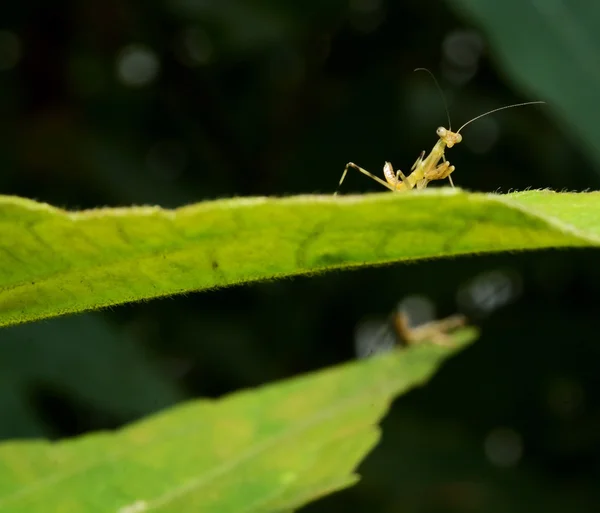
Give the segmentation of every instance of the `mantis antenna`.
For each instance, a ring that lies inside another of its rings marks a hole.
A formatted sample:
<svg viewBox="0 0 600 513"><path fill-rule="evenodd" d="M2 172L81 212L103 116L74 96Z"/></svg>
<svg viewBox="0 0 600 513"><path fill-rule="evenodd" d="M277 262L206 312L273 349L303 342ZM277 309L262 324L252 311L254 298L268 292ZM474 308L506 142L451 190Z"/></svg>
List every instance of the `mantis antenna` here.
<svg viewBox="0 0 600 513"><path fill-rule="evenodd" d="M537 104L545 104L545 101L532 101L522 103L514 104L497 108L477 116L464 124L457 130L457 134L464 128L471 123L490 114L506 109L530 105ZM451 122L449 110L442 88L434 75L428 68L417 68L413 71L424 71L428 73L434 82L439 92L444 105L448 121L448 130L451 131Z"/></svg>
<svg viewBox="0 0 600 513"><path fill-rule="evenodd" d="M428 73L433 80L439 92L447 115L448 123L448 129L451 130L451 122L449 110L444 93L439 83L433 73L429 69L425 68L417 68L413 71L424 71Z"/></svg>
<svg viewBox="0 0 600 513"><path fill-rule="evenodd" d="M496 112L507 109L512 108L530 105L537 104L545 104L545 101L530 101L532 102L527 102L509 105L494 109L488 112L482 114L470 120L464 124L457 130L457 134L464 128L471 123L483 117Z"/></svg>

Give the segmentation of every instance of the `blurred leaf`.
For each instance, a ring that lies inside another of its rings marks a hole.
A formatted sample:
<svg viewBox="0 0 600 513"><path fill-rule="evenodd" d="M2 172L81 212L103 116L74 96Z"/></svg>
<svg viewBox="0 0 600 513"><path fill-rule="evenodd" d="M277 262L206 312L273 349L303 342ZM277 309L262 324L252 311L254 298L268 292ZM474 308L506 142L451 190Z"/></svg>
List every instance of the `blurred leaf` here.
<svg viewBox="0 0 600 513"><path fill-rule="evenodd" d="M131 512L136 511L210 512L277 511L298 507L317 497L348 486L356 481L355 467L378 440L379 430L376 426L396 395L425 381L443 360L475 338L475 330L466 329L454 335L456 343L453 349L427 344L348 364L252 391L235 393L219 401L198 401L179 406L113 434L97 434L53 444L44 441L0 444L0 510L8 512L25 511L29 513L56 511L68 512L99 511Z"/></svg>
<svg viewBox="0 0 600 513"><path fill-rule="evenodd" d="M0 197L0 225L3 235L0 248L5 264L0 270L0 326L153 297L338 268L364 266L407 260L483 252L600 245L600 193L554 193L550 191L532 191L507 195L469 194L459 190L432 190L417 194L378 194L337 198L329 196L302 196L286 198L240 198L200 203L175 210L147 207L68 212L29 200L8 196Z"/></svg>
<svg viewBox="0 0 600 513"><path fill-rule="evenodd" d="M130 421L173 404L182 399L182 394L154 367L142 350L120 333L116 332L100 318L91 314L14 327L0 331L0 409L2 416L0 427L0 438L51 435L31 403L31 395L37 387L55 390L67 398L77 400L119 422Z"/></svg>
<svg viewBox="0 0 600 513"><path fill-rule="evenodd" d="M228 49L234 52L250 52L280 41L286 39L286 35L296 32L294 28L294 19L288 14L284 8L280 8L278 4L255 2L249 5L247 1L231 0L225 3L207 2L200 0L175 0L169 7L187 20L191 18L201 20L202 24L215 27L222 33L227 43Z"/></svg>
<svg viewBox="0 0 600 513"><path fill-rule="evenodd" d="M597 63L600 50L600 35L597 29L597 21L600 17L600 3L581 0L574 1L542 0L525 1L507 0L500 2L493 0L448 0L451 4L481 26L485 32L501 65L516 83L530 92L533 97L547 101L575 142L584 144L591 156L600 164L600 131L598 121L597 99L600 86L600 68Z"/></svg>

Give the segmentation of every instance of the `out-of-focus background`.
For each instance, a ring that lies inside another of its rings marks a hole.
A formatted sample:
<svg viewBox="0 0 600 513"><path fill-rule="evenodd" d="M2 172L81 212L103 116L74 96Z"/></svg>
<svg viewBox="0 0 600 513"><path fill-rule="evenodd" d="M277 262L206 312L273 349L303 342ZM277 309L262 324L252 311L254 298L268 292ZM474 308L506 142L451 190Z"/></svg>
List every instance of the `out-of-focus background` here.
<svg viewBox="0 0 600 513"><path fill-rule="evenodd" d="M412 69L426 66L437 76L449 105L454 127L485 111L513 102L548 100L549 105L507 110L479 121L463 131L464 142L448 152L457 185L468 190L505 192L526 187L581 190L600 186L599 114L600 38L594 26L594 2L442 1L324 0L285 2L270 0L22 1L0 6L0 193L23 195L70 209L148 204L174 207L197 201L234 196L333 193L346 162L351 160L380 175L385 159L407 171L420 152L434 145L436 127L447 123L443 102L430 76ZM306 512L363 511L431 513L600 511L600 349L598 330L600 279L597 251L573 250L458 258L283 280L123 306L106 311L0 330L0 438L65 437L101 429L112 429L188 398L213 397L346 361L385 336L385 321L400 302L418 315L444 315L464 311L482 327L481 340L446 364L428 385L398 400L384 423L383 441L360 468L363 480L353 488L304 508ZM350 172L341 192L381 191L380 186L361 174ZM401 231L403 219L388 220Z"/></svg>

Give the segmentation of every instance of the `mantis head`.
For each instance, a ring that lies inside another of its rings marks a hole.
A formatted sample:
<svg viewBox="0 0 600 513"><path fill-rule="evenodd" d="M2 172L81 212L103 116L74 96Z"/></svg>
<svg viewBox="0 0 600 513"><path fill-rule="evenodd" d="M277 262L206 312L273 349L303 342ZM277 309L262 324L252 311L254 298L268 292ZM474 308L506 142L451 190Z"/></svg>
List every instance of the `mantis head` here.
<svg viewBox="0 0 600 513"><path fill-rule="evenodd" d="M449 129L442 127L438 127L436 131L437 136L443 141L448 148L452 148L456 144L460 143L462 140L462 135L457 132L453 132Z"/></svg>

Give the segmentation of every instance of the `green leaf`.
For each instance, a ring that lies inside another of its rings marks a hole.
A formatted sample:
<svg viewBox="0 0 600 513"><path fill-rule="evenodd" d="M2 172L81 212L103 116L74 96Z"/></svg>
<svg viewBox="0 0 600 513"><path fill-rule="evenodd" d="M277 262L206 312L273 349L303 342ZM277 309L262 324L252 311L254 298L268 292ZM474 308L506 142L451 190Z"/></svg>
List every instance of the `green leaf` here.
<svg viewBox="0 0 600 513"><path fill-rule="evenodd" d="M596 246L600 244L600 195L596 193L554 193L550 191L534 191L505 195L471 194L455 189L435 189L409 194L386 193L347 197L311 196L217 200L171 210L149 207L68 212L28 200L12 197L0 197L0 253L4 265L0 269L0 326L160 296L326 270L473 253L539 249L553 247Z"/></svg>
<svg viewBox="0 0 600 513"><path fill-rule="evenodd" d="M600 131L596 109L600 87L600 69L597 64L600 47L600 34L597 28L597 21L600 17L600 3L593 1L571 1L541 0L535 1L509 0L449 0L452 6L482 27L490 41L492 50L500 65L519 86L529 91L534 98L546 100L574 140L583 143L595 160L600 163Z"/></svg>
<svg viewBox="0 0 600 513"><path fill-rule="evenodd" d="M213 513L274 512L296 508L317 497L351 485L358 478L354 471L359 462L378 441L379 431L377 424L396 395L426 380L443 360L476 337L474 330L466 329L454 335L455 345L453 349L427 344L396 351L250 391L236 393L217 401L201 400L178 406L115 433L101 433L55 443L43 441L0 443L0 513L90 512L94 511L130 513L135 511Z"/></svg>

